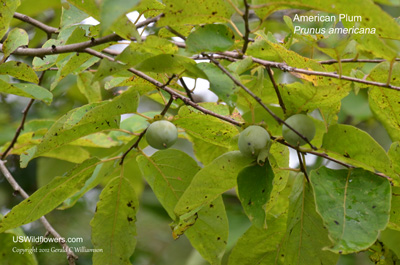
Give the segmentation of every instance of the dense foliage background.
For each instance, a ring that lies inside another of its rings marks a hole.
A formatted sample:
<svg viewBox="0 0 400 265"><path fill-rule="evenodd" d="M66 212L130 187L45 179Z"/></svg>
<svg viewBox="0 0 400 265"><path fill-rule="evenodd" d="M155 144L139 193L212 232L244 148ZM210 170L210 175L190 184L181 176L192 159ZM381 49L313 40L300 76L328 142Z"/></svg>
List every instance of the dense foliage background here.
<svg viewBox="0 0 400 265"><path fill-rule="evenodd" d="M322 1L276 0L164 0L69 0L55 1L2 0L0 6L0 33L3 56L0 62L0 244L0 264L227 264L231 265L278 264L399 264L400 252L400 58L400 2L396 0L328 0ZM316 135L310 144L299 147L288 144L282 137L282 122L297 113L307 114L316 125ZM256 158L243 156L237 148L238 134L251 123L264 127L271 136L271 150ZM171 149L158 151L148 146L144 134L149 123L165 118L178 126L179 140ZM301 35L293 32L296 26L307 28L376 28L376 34L332 35ZM293 22L294 14L307 16L344 14L363 17L361 22ZM13 242L17 235L81 238L84 242L48 243ZM28 250L33 248L38 252L21 254L16 249ZM82 247L104 252L82 252Z"/></svg>

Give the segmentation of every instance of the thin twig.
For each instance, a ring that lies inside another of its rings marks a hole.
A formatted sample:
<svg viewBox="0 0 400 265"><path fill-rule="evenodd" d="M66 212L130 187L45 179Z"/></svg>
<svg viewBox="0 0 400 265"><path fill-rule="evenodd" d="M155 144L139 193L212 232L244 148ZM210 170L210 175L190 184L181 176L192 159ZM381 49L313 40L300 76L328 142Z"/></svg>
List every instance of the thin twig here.
<svg viewBox="0 0 400 265"><path fill-rule="evenodd" d="M19 126L17 129L11 142L7 148L2 155L0 159L3 160L5 159L9 152L14 146L17 141L19 136L21 132L24 128L24 126L27 116L28 113L35 100L33 99L31 99L28 104L22 112L23 116ZM41 84L44 77L44 75L46 71L43 71L40 76L38 84L40 85Z"/></svg>
<svg viewBox="0 0 400 265"><path fill-rule="evenodd" d="M66 243L63 237L60 236L60 235L52 226L44 216L43 216L39 219L47 231L55 238L59 239L59 242L62 247L66 253L67 255L68 261L70 265L75 265L75 260L79 259ZM0 161L0 169L6 179L12 187L14 191L19 193L24 199L28 199L29 195L25 192L8 170L6 166L5 165L5 161L1 160Z"/></svg>
<svg viewBox="0 0 400 265"><path fill-rule="evenodd" d="M286 114L286 108L282 98L278 87L273 76L273 73L270 67L268 66L267 65L266 69L272 83L279 101L279 103L282 109L284 114Z"/></svg>
<svg viewBox="0 0 400 265"><path fill-rule="evenodd" d="M179 37L183 40L185 41L186 39L186 37L178 32L178 31L175 30L169 26L166 26L165 29L166 29L172 33Z"/></svg>
<svg viewBox="0 0 400 265"><path fill-rule="evenodd" d="M140 141L143 137L145 134L147 130L147 128L141 132L138 137L138 138L132 146L122 155L119 165L123 165L123 163L126 157L131 150L138 147Z"/></svg>
<svg viewBox="0 0 400 265"><path fill-rule="evenodd" d="M310 182L307 172L305 164L305 160L303 161L302 157L299 150L295 150L297 151L297 154L298 158L301 171L303 172L307 180L307 182ZM304 159L304 156L303 157Z"/></svg>
<svg viewBox="0 0 400 265"><path fill-rule="evenodd" d="M341 59L340 62L343 63L380 63L385 62L388 60L380 59L359 59L353 58L355 59ZM339 61L335 59L330 59L332 60L328 60L318 61L318 63L323 64L329 64L327 65L339 63ZM400 61L400 58L396 58L395 61Z"/></svg>
<svg viewBox="0 0 400 265"><path fill-rule="evenodd" d="M167 112L174 100L174 97L171 95L169 100L160 114L162 116L164 116Z"/></svg>
<svg viewBox="0 0 400 265"><path fill-rule="evenodd" d="M249 22L249 10L250 6L247 1L248 0L244 0L245 11L242 17L243 17L244 22L245 26L245 33L243 37L244 41L244 42L243 46L242 51L243 56L246 52L249 42L250 29Z"/></svg>
<svg viewBox="0 0 400 265"><path fill-rule="evenodd" d="M208 55L204 55L206 56L232 80L235 84L239 86L247 93L252 97L270 114L278 123L286 125L288 128L294 132L310 145L311 148L315 150L318 149L313 145L312 145L310 141L304 136L296 130L291 126L286 123L285 121L280 118L265 105L260 98L256 95L249 89L239 81L227 70L216 60L212 57Z"/></svg>
<svg viewBox="0 0 400 265"><path fill-rule="evenodd" d="M183 78L180 78L179 80L186 93L188 97L191 101L194 101L191 90L188 88Z"/></svg>

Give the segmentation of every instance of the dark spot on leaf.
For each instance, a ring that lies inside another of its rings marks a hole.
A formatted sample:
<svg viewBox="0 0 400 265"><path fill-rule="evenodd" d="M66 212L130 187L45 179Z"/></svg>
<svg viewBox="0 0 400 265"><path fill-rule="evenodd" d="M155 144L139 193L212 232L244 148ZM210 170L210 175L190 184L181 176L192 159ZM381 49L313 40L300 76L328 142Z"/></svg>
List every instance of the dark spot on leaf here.
<svg viewBox="0 0 400 265"><path fill-rule="evenodd" d="M217 240L220 240L222 238L218 237L217 236Z"/></svg>
<svg viewBox="0 0 400 265"><path fill-rule="evenodd" d="M373 208L373 209L377 207L375 205L371 207Z"/></svg>
<svg viewBox="0 0 400 265"><path fill-rule="evenodd" d="M211 203L209 207L212 208L215 206L212 204Z"/></svg>
<svg viewBox="0 0 400 265"><path fill-rule="evenodd" d="M263 194L265 191L265 189L263 189L262 192Z"/></svg>
<svg viewBox="0 0 400 265"><path fill-rule="evenodd" d="M128 216L127 218L128 222L132 222L133 220L134 219Z"/></svg>
<svg viewBox="0 0 400 265"><path fill-rule="evenodd" d="M334 219L334 223L337 225L339 225L339 222L335 220Z"/></svg>

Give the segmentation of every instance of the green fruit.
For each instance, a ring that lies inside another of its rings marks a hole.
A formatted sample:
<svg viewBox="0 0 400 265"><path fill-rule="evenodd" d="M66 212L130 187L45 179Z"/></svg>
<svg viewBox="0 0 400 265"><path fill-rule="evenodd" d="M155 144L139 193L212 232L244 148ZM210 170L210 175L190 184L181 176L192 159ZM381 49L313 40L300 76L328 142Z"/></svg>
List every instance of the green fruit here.
<svg viewBox="0 0 400 265"><path fill-rule="evenodd" d="M152 123L147 129L146 134L146 139L149 145L154 148L157 149L166 149L170 147L176 142L178 137L178 133L177 129L174 124L170 122L165 120L160 120L162 121L157 121Z"/></svg>
<svg viewBox="0 0 400 265"><path fill-rule="evenodd" d="M302 114L297 114L292 116L285 120L286 123L298 132L304 136L310 141L314 138L316 129L314 123L311 118L306 115ZM284 139L289 143L296 146L300 146L306 144L306 143L302 138L289 128L285 125L283 125L282 130L282 134Z"/></svg>
<svg viewBox="0 0 400 265"><path fill-rule="evenodd" d="M238 144L240 152L244 155L257 157L261 150L264 149L267 145L270 139L270 137L267 131L263 128L259 126L258 126L253 125L248 127L240 133Z"/></svg>

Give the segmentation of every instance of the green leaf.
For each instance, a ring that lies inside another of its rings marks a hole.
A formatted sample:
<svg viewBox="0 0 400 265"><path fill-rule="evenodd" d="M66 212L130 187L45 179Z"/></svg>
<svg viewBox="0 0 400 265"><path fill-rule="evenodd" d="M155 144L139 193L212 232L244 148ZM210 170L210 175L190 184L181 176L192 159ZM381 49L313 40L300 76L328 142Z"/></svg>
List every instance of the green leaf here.
<svg viewBox="0 0 400 265"><path fill-rule="evenodd" d="M207 142L218 146L225 147L229 146L232 138L239 133L235 126L227 122L221 120L217 118L206 115L190 107L183 106L185 107L181 107L178 113L174 120L174 124L184 129L189 135L200 139Z"/></svg>
<svg viewBox="0 0 400 265"><path fill-rule="evenodd" d="M379 239L381 241L382 241L385 246L390 248L397 256L398 257L400 257L400 231L393 230L391 229L385 229L385 230L381 232ZM380 263L383 264L387 264L394 265L397 263L389 263L385 262L387 263Z"/></svg>
<svg viewBox="0 0 400 265"><path fill-rule="evenodd" d="M182 219L193 215L203 207L209 204L220 195L230 189L234 188L237 184L237 175L243 168L251 164L253 159L244 156L238 151L234 151L223 154L208 165L201 169L195 176L189 186L179 200L174 210L175 214Z"/></svg>
<svg viewBox="0 0 400 265"><path fill-rule="evenodd" d="M150 157L140 156L137 159L141 171L146 180L172 219L176 219L173 210L177 202L185 190L189 185L193 177L200 169L195 161L185 153L181 151L173 149L158 151Z"/></svg>
<svg viewBox="0 0 400 265"><path fill-rule="evenodd" d="M101 5L100 17L102 32L104 32L108 29L115 23L117 19L126 15L134 6L138 4L139 0L104 0ZM132 26L134 27L133 23Z"/></svg>
<svg viewBox="0 0 400 265"><path fill-rule="evenodd" d="M86 150L85 149L78 146L65 145L58 148L42 154L43 157L48 157L55 158L66 161L79 164L90 158L90 153Z"/></svg>
<svg viewBox="0 0 400 265"><path fill-rule="evenodd" d="M4 81L0 79L0 92L2 93L13 94L19 96L26 97L39 100L44 102L49 105L52 101L53 97L52 93L50 92L46 89L37 85L24 83L15 83L11 84Z"/></svg>
<svg viewBox="0 0 400 265"><path fill-rule="evenodd" d="M268 160L262 167L257 164L252 166L246 167L240 171L237 177L237 187L239 198L246 214L255 227L262 229L267 227L266 220L265 206L269 199L273 188L272 183L274 178L274 174Z"/></svg>
<svg viewBox="0 0 400 265"><path fill-rule="evenodd" d="M348 95L351 89L350 85L331 85L327 86L321 85L316 86L311 83L306 83L294 82L296 83L286 84L280 86L280 91L289 116L295 114L303 112L310 112L319 108L328 108L331 116L337 115L340 110L341 100Z"/></svg>
<svg viewBox="0 0 400 265"><path fill-rule="evenodd" d="M229 259L228 265L263 265L280 264L279 259L280 259L277 255L277 247L281 242L286 230L286 223L287 215L282 215L276 219L268 220L268 229L259 229L254 225L249 228L240 238L233 249Z"/></svg>
<svg viewBox="0 0 400 265"><path fill-rule="evenodd" d="M5 35L8 30L11 19L12 20L14 12L15 12L17 8L20 4L20 0L17 0L13 1L9 1L3 2L0 6L0 14L1 12L0 21L0 37L1 39Z"/></svg>
<svg viewBox="0 0 400 265"><path fill-rule="evenodd" d="M103 181L108 178L110 180L120 175L121 171L121 167L118 160L112 160L101 164L97 165L92 175L86 180L85 184L79 191L69 198L64 201L62 206L56 208L62 210L67 209L75 205L76 203L85 193L99 185ZM137 174L137 171L129 172L131 163L135 164L137 163L130 158L125 159L124 169L127 171L124 171L125 176L129 175L126 172ZM107 183L106 181L102 183Z"/></svg>
<svg viewBox="0 0 400 265"><path fill-rule="evenodd" d="M212 144L195 137L190 137L190 141L191 141L193 145L193 149L197 160L199 160L203 165L207 165L213 161L216 158L230 150L228 150L228 148L217 145Z"/></svg>
<svg viewBox="0 0 400 265"><path fill-rule="evenodd" d="M39 79L38 78L38 77L31 67L24 63L17 61L9 61L0 65L0 74L6 74L14 77L21 80L38 84Z"/></svg>
<svg viewBox="0 0 400 265"><path fill-rule="evenodd" d="M0 246L1 244L0 253L1 258L0 265L16 264L37 265L38 263L35 256L34 252L37 247L33 247L31 243L26 241L19 242L20 237L26 237L26 235L21 228L17 228L6 231L5 233L0 233ZM16 251L20 250L25 250L27 251L23 254ZM0 213L0 221L3 217Z"/></svg>
<svg viewBox="0 0 400 265"><path fill-rule="evenodd" d="M89 72L82 72L84 73L80 73L77 77L77 84L78 88L82 94L86 97L89 103L98 102L102 100L101 90L99 82L93 82L93 74Z"/></svg>
<svg viewBox="0 0 400 265"><path fill-rule="evenodd" d="M289 198L289 210L287 222L287 228L284 242L282 246L279 255L284 255L285 260L284 264L296 264L319 265L330 265L335 264L340 256L328 251L321 250L323 247L330 244L327 232L320 217L315 209L314 194L313 196L311 185L307 183L303 175L299 174L296 179L293 188L292 193Z"/></svg>
<svg viewBox="0 0 400 265"><path fill-rule="evenodd" d="M226 22L226 19L230 19L234 11L230 4L228 2L221 0L185 0L179 1L171 0L167 0L162 2L167 6L163 12L165 16L161 18L157 25L162 26L168 26L191 24L203 24L207 23L210 24L216 22Z"/></svg>
<svg viewBox="0 0 400 265"><path fill-rule="evenodd" d="M355 166L364 168L373 172L377 170L392 176L392 172L388 165L390 165L390 161L384 149L367 133L353 126L338 124L336 125L329 126L328 131L324 136L322 148L324 148L329 156L339 159L341 161L347 162Z"/></svg>
<svg viewBox="0 0 400 265"><path fill-rule="evenodd" d="M233 46L234 42L234 35L231 29L224 25L220 24L208 24L200 27L193 32L187 37L186 44L186 49L190 52L195 53L206 52L204 51L213 52L222 52L228 50Z"/></svg>
<svg viewBox="0 0 400 265"><path fill-rule="evenodd" d="M370 87L368 94L369 104L372 111L377 119L383 124L390 136L393 141L400 141L400 108L399 91L384 88L380 87ZM369 75L369 79L378 82L387 82L388 76L389 71L390 73L390 66L389 62L385 62L380 64L373 69ZM400 80L398 80L400 75L400 63L394 63L392 70L392 77L390 81L391 85L400 85Z"/></svg>
<svg viewBox="0 0 400 265"><path fill-rule="evenodd" d="M79 9L83 11L89 15L94 17L95 19L99 20L100 16L100 11L98 6L97 5L95 0L87 0L83 1L79 0L66 0L70 3Z"/></svg>
<svg viewBox="0 0 400 265"><path fill-rule="evenodd" d="M29 39L28 35L25 30L17 28L13 28L9 33L6 40L4 41L3 48L4 57L2 58L6 58L15 51L18 47L26 45L29 43Z"/></svg>
<svg viewBox="0 0 400 265"><path fill-rule="evenodd" d="M165 39L155 36L151 35L146 37L146 40L141 44L132 42L129 46L127 46L121 54L116 57L117 60L125 63L131 66L135 66L146 59L150 58L153 56L163 54L174 54L178 52L178 47L173 43Z"/></svg>
<svg viewBox="0 0 400 265"><path fill-rule="evenodd" d="M400 206L400 187L394 187L396 186L392 187L392 197L391 201L390 218L388 226L389 227L396 230L400 231L400 210L399 212Z"/></svg>
<svg viewBox="0 0 400 265"><path fill-rule="evenodd" d="M5 216L0 224L0 232L26 224L36 220L48 213L60 205L63 201L79 191L81 187L85 184L86 179L92 174L95 167L94 166L99 160L95 158L92 158L75 167L63 177L56 177L48 184L42 187L32 194L29 198L24 200L16 206Z"/></svg>
<svg viewBox="0 0 400 265"><path fill-rule="evenodd" d="M90 224L92 228L92 241L94 248L104 250L93 254L93 264L130 264L129 259L133 253L136 245L136 215L139 205L134 189L130 182L122 175L111 180L103 190L100 195L99 201L97 204L96 212Z"/></svg>
<svg viewBox="0 0 400 265"><path fill-rule="evenodd" d="M210 90L216 94L221 100L227 103L229 107L234 107L235 103L237 99L237 95L235 94L236 90L236 86L232 80L216 66L210 63L199 63L198 66L206 75L208 80L210 81Z"/></svg>
<svg viewBox="0 0 400 265"><path fill-rule="evenodd" d="M175 74L179 74L184 71L191 75L195 77L206 79L207 78L203 71L199 69L195 62L191 59L183 56L171 54L162 54L146 59L137 65L136 68L141 71L147 72L162 73Z"/></svg>
<svg viewBox="0 0 400 265"><path fill-rule="evenodd" d="M102 59L98 68L93 78L92 82L99 81L103 79L108 76L113 75L119 72L128 68L129 68L129 65L125 65L117 62L111 61L107 59Z"/></svg>
<svg viewBox="0 0 400 265"><path fill-rule="evenodd" d="M84 19L88 18L88 15L84 12L72 5L68 5L66 8L66 4L62 9L61 19L59 28L62 29L71 25L82 22Z"/></svg>
<svg viewBox="0 0 400 265"><path fill-rule="evenodd" d="M107 148L108 148L119 145L117 144L119 143L113 140L105 133L96 133L78 139L70 143L70 145L73 145L86 147Z"/></svg>
<svg viewBox="0 0 400 265"><path fill-rule="evenodd" d="M400 165L398 161L400 161L400 142L394 142L390 147L389 152L388 150L388 155L391 162L391 167L393 168L394 172L393 178L397 184L399 183L400 173Z"/></svg>
<svg viewBox="0 0 400 265"><path fill-rule="evenodd" d="M269 199L266 204L264 208L266 212L275 216L276 216L286 211L285 207L276 207L281 201L282 192L287 186L290 171L286 170L282 170L282 168L289 168L289 148L280 144L273 142L270 149L269 162L272 168L274 176L272 188ZM278 212L274 211L277 208Z"/></svg>
<svg viewBox="0 0 400 265"><path fill-rule="evenodd" d="M310 178L315 194L316 206L318 211L322 217L329 232L330 238L333 243L328 249L336 253L341 253L345 254L360 251L368 248L374 243L378 236L379 232L385 228L389 220L389 215L391 196L391 187L389 181L370 172L359 168L346 170L334 170L323 167L315 171L311 171Z"/></svg>
<svg viewBox="0 0 400 265"><path fill-rule="evenodd" d="M176 218L174 211L175 206L179 199L190 184L193 178L200 169L196 162L188 155L178 150L170 149L157 152L150 157L140 156L137 159L140 169L143 175L151 187L158 199L173 220ZM173 229L173 236L176 238L187 230L185 234L188 238L193 246L197 249L202 256L212 264L219 264L225 249L228 236L228 223L222 198L218 197L197 213L196 220L193 226L193 221L189 226L185 226L177 224Z"/></svg>
<svg viewBox="0 0 400 265"><path fill-rule="evenodd" d="M118 128L119 119L120 119L119 115L127 113L135 113L138 105L138 94L134 89L130 89L112 100L89 104L72 110L56 121L43 138L42 142L38 145L28 150L27 153L21 156L21 166L25 168L29 161L35 157L73 141L84 136L100 131Z"/></svg>

